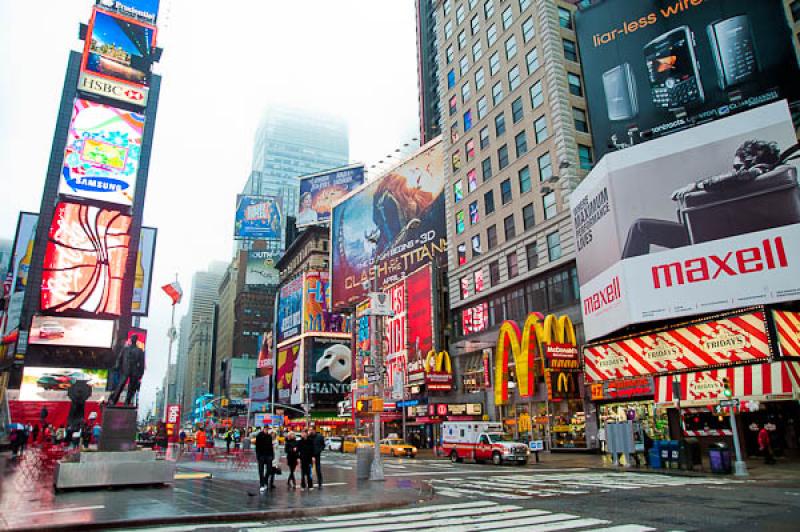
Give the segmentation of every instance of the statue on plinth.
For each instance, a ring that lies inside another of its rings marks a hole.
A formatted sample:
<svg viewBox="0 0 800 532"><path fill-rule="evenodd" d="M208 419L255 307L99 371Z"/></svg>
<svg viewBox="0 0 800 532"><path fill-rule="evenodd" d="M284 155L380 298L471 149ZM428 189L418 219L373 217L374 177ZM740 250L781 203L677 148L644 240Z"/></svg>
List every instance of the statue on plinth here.
<svg viewBox="0 0 800 532"><path fill-rule="evenodd" d="M137 346L138 335L132 335L129 343L120 349L116 362L115 369L119 374L119 381L117 385L109 399L109 404L116 405L125 386L127 383L127 392L125 400L125 406L131 406L134 398L139 389L145 366L144 361L145 354L143 350Z"/></svg>

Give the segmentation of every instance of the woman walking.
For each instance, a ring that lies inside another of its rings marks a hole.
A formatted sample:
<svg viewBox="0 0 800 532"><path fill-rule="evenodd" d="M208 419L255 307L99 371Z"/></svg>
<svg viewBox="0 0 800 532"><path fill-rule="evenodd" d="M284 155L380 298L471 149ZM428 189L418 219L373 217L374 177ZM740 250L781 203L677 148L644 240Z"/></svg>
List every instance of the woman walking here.
<svg viewBox="0 0 800 532"><path fill-rule="evenodd" d="M296 481L294 473L300 458L300 442L295 437L294 433L289 432L286 439L285 450L287 459L288 473L288 478L287 483L289 489L296 489Z"/></svg>

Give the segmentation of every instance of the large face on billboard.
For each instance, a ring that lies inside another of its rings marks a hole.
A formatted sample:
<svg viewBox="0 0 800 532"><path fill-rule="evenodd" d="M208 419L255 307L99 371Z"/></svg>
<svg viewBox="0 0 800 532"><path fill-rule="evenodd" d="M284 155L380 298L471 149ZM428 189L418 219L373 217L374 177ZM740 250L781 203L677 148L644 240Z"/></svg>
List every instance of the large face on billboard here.
<svg viewBox="0 0 800 532"><path fill-rule="evenodd" d="M318 396L322 395L329 396L333 395L342 396L350 391L350 383L352 375L352 355L350 347L346 341L337 341L315 337L312 342L311 366L310 371L311 391L313 395Z"/></svg>
<svg viewBox="0 0 800 532"><path fill-rule="evenodd" d="M270 239L281 238L282 220L279 198L238 195L234 234L234 238L261 238Z"/></svg>
<svg viewBox="0 0 800 532"><path fill-rule="evenodd" d="M302 178L300 182L300 203L296 222L298 227L320 223L328 223L332 206L364 182L364 171L363 166L356 166L329 171Z"/></svg>
<svg viewBox="0 0 800 532"><path fill-rule="evenodd" d="M277 338L278 343L293 336L299 335L301 332L303 285L303 275L299 275L281 287L280 292L280 299L278 307L278 315Z"/></svg>
<svg viewBox="0 0 800 532"><path fill-rule="evenodd" d="M133 201L141 151L144 122L144 116L139 114L82 99L76 99L68 133L58 193L130 206Z"/></svg>
<svg viewBox="0 0 800 532"><path fill-rule="evenodd" d="M149 300L150 296L155 247L156 243L157 229L149 227L142 227L140 235L139 246L136 262L136 268L134 288L131 307L133 315L146 316L149 310Z"/></svg>
<svg viewBox="0 0 800 532"><path fill-rule="evenodd" d="M332 297L333 309L346 306L364 298L363 282L371 282L377 273L380 287L398 281L403 274L433 260L439 260L446 250L443 186L444 180L441 143L437 142L421 151L415 156L382 177L368 184L334 207L332 215L332 266L333 276Z"/></svg>
<svg viewBox="0 0 800 532"><path fill-rule="evenodd" d="M780 0L727 0L723 2L681 2L608 0L577 12L576 24L584 74L583 82L590 113L594 146L600 156L614 143L637 143L783 98L795 99L799 93L797 63L791 43L792 38Z"/></svg>
<svg viewBox="0 0 800 532"><path fill-rule="evenodd" d="M130 238L131 217L115 210L66 202L60 202L56 207L45 252L40 299L40 308L43 312L54 313L70 312L82 315L101 315L118 316L122 313L121 295Z"/></svg>
<svg viewBox="0 0 800 532"><path fill-rule="evenodd" d="M92 389L91 401L99 401L107 394L106 390L108 374L108 369L85 369L67 368L33 367L25 366L20 387L19 400L24 401L44 401L67 400L67 392L77 381L85 381Z"/></svg>
<svg viewBox="0 0 800 532"><path fill-rule="evenodd" d="M143 86L149 85L150 71L153 59L156 31L155 27L128 17L96 8L90 22L85 45L82 70L103 77Z"/></svg>
<svg viewBox="0 0 800 532"><path fill-rule="evenodd" d="M800 260L800 198L796 162L783 152L797 142L786 102L779 102L606 156L571 196L571 205L578 251L577 257L586 337L592 339L633 323L660 320L793 299L800 290L800 278L795 274Z"/></svg>

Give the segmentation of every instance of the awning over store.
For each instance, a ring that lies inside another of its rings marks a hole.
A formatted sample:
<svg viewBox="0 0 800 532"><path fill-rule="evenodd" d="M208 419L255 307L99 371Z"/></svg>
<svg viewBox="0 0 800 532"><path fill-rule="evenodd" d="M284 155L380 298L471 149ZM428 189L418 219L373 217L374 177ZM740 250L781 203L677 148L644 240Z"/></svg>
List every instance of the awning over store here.
<svg viewBox="0 0 800 532"><path fill-rule="evenodd" d="M778 343L782 355L786 357L800 357L800 312L780 310L773 310L773 315L778 337Z"/></svg>

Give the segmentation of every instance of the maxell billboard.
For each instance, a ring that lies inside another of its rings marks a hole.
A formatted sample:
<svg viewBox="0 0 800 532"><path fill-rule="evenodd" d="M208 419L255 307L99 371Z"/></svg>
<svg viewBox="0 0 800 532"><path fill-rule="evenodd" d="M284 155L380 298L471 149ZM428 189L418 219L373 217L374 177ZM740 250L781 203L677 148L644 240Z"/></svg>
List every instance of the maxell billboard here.
<svg viewBox="0 0 800 532"><path fill-rule="evenodd" d="M794 101L800 93L796 80L800 75L792 45L792 37L781 0L606 0L579 11L576 20L585 94L589 107L594 146L598 156L602 156L611 144L638 143L785 98Z"/></svg>
<svg viewBox="0 0 800 532"><path fill-rule="evenodd" d="M800 201L795 154L791 149L797 142L786 101L781 101L625 150L607 154L570 197L578 252L577 257L586 339L594 339L631 324L707 313L753 305L800 299Z"/></svg>

